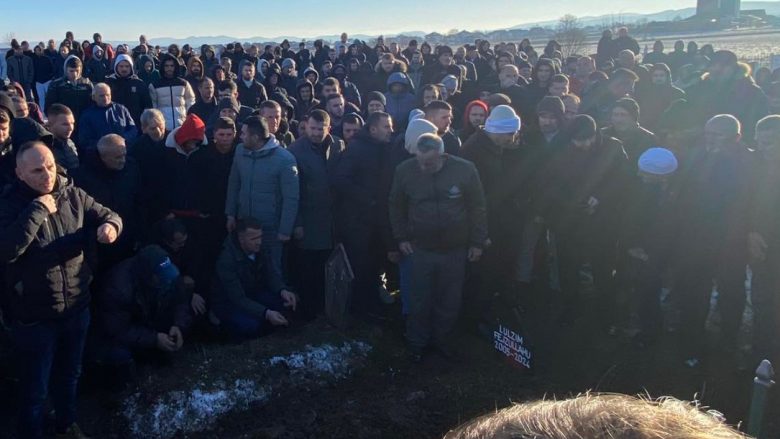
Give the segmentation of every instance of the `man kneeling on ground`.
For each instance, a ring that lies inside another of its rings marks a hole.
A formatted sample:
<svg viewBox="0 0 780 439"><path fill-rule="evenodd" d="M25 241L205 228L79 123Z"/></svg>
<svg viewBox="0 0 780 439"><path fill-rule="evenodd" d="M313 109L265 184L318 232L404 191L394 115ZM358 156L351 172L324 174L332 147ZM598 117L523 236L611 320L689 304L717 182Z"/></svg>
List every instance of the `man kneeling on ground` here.
<svg viewBox="0 0 780 439"><path fill-rule="evenodd" d="M262 236L262 224L255 218L245 218L237 221L236 226L226 239L217 262L213 288L213 308L223 327L231 338L237 339L258 337L267 333L275 326L287 326L290 309L295 312L298 299L296 295L289 290L267 259L265 253L261 252Z"/></svg>
<svg viewBox="0 0 780 439"><path fill-rule="evenodd" d="M98 302L101 328L96 336L95 353L98 360L116 368L118 382L123 383L132 378L134 359L138 357L164 359L166 354L178 351L182 348L184 340L183 335L191 325L192 313L190 309L188 289L191 289L164 249L156 245L148 245L131 258L120 263L107 274Z"/></svg>

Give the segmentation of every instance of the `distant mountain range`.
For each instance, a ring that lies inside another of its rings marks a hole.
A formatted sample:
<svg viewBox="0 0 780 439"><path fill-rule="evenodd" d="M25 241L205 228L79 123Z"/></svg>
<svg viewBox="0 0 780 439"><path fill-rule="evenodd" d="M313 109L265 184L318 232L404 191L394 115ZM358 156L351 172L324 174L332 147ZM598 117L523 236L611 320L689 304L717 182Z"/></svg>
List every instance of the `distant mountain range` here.
<svg viewBox="0 0 780 439"><path fill-rule="evenodd" d="M196 48L203 44L221 44L238 41L242 43L280 42L285 39L295 43L302 40L311 41L318 39L326 41L335 41L339 40L339 35L326 35L305 39L295 36L278 36L273 38L260 36L248 38L239 38L232 36L221 35L217 36L193 36L184 38L159 37L150 39L154 44L165 46L175 43L181 45L187 43ZM674 10L668 10L655 13L644 14L630 13L619 13L597 16L578 17L582 26L599 26L619 21L625 24L635 23L641 20L652 21L671 21L677 19L686 19L696 14L696 8L685 8ZM770 15L780 16L780 1L744 1L741 5L742 10L764 9ZM545 21L519 24L508 29L514 30L519 29L529 29L535 27L553 27L557 25L558 19ZM349 35L350 42L355 39L368 40L376 38L379 34L373 35ZM412 36L420 38L429 33L422 31L401 32L400 35ZM114 43L125 43L134 46L138 41L110 41ZM399 34L385 34L386 37L393 37ZM488 29L492 31L497 29Z"/></svg>

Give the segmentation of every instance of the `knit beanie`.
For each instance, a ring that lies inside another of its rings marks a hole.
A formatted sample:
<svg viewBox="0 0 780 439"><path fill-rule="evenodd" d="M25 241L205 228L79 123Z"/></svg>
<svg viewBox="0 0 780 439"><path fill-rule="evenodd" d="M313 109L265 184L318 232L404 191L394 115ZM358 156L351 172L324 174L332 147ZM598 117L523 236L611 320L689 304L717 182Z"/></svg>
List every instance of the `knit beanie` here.
<svg viewBox="0 0 780 439"><path fill-rule="evenodd" d="M293 59L289 58L285 58L282 62L282 69L290 67L294 69L296 66L295 62Z"/></svg>
<svg viewBox="0 0 780 439"><path fill-rule="evenodd" d="M590 116L585 114L581 114L574 117L569 126L570 136L573 140L586 140L591 138L597 134L597 125L595 120Z"/></svg>
<svg viewBox="0 0 780 439"><path fill-rule="evenodd" d="M416 119L411 121L410 121L405 133L404 144L406 151L413 154L417 151L417 143L421 135L428 133L436 134L438 130L434 124L427 120L423 119Z"/></svg>
<svg viewBox="0 0 780 439"><path fill-rule="evenodd" d="M647 149L639 158L638 163L639 170L648 174L661 176L668 175L674 172L678 166L678 162L673 152L667 149L658 147Z"/></svg>
<svg viewBox="0 0 780 439"><path fill-rule="evenodd" d="M640 113L640 108L637 102L633 99L628 97L624 97L616 101L613 108L621 108L628 112L632 117L635 121L639 121Z"/></svg>
<svg viewBox="0 0 780 439"><path fill-rule="evenodd" d="M225 96L219 100L218 105L218 111L225 109L230 109L234 110L237 115L239 114L240 110L240 105L234 96Z"/></svg>
<svg viewBox="0 0 780 439"><path fill-rule="evenodd" d="M552 114L556 119L561 120L564 118L565 112L565 106L563 102L560 97L554 96L544 96L537 106L537 114L544 113L548 113Z"/></svg>
<svg viewBox="0 0 780 439"><path fill-rule="evenodd" d="M386 98L383 94L377 91L372 91L368 93L367 93L365 97L363 98L366 103L366 105L372 101L377 101L381 102L383 106L387 106Z"/></svg>
<svg viewBox="0 0 780 439"><path fill-rule="evenodd" d="M182 145L191 140L202 141L205 136L206 128L204 123L196 114L189 114L182 125L177 130L174 136L174 139L178 145Z"/></svg>
<svg viewBox="0 0 780 439"><path fill-rule="evenodd" d="M486 132L494 134L510 134L515 133L521 129L521 119L509 105L499 105L499 106L494 107L486 121L485 128Z"/></svg>

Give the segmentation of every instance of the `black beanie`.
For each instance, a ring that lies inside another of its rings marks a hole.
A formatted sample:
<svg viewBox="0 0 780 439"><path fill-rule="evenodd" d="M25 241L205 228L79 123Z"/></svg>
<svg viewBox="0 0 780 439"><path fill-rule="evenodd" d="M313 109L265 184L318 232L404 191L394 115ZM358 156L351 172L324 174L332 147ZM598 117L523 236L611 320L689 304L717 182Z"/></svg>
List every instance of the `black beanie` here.
<svg viewBox="0 0 780 439"><path fill-rule="evenodd" d="M560 97L554 96L544 96L537 106L537 114L545 112L553 114L557 119L562 120L565 114L565 106L563 102Z"/></svg>
<svg viewBox="0 0 780 439"><path fill-rule="evenodd" d="M591 138L597 134L597 125L595 121L591 116L584 114L579 114L571 122L569 126L570 136L573 140L586 140Z"/></svg>

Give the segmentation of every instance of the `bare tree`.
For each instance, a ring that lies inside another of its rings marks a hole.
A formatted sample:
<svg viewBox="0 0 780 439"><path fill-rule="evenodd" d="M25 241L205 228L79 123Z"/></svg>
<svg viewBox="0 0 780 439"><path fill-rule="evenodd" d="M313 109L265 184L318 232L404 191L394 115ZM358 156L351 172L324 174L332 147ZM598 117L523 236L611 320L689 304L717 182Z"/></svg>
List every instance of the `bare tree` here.
<svg viewBox="0 0 780 439"><path fill-rule="evenodd" d="M578 53L583 47L587 36L577 17L571 14L567 14L562 17L559 20L555 36L555 38L561 46L561 50L564 56L570 56Z"/></svg>
<svg viewBox="0 0 780 439"><path fill-rule="evenodd" d="M8 44L10 45L12 40L16 38L16 36L15 32L7 32L4 37L3 41Z"/></svg>

